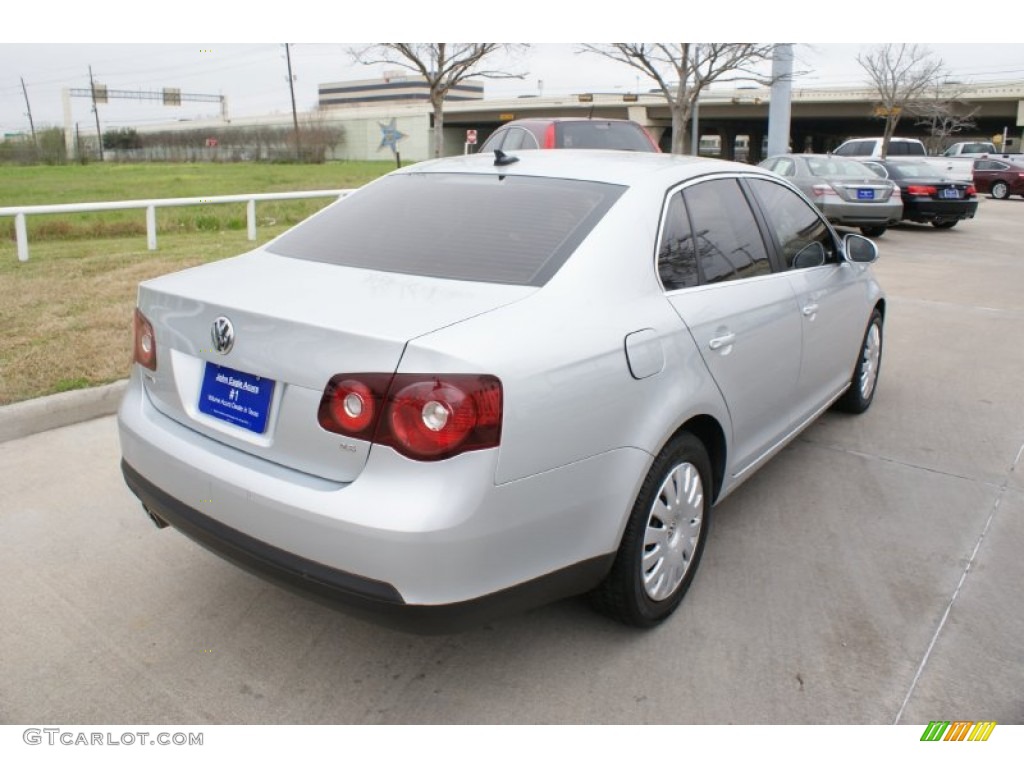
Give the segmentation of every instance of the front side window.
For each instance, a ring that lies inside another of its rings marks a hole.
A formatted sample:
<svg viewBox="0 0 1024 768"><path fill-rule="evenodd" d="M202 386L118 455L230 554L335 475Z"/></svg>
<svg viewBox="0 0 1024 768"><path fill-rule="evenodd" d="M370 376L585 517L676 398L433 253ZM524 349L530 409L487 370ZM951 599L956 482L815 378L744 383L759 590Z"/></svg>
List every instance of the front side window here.
<svg viewBox="0 0 1024 768"><path fill-rule="evenodd" d="M873 152L875 142L870 140L857 140L846 143L834 153L841 156L870 156Z"/></svg>
<svg viewBox="0 0 1024 768"><path fill-rule="evenodd" d="M757 198L768 222L769 227L781 250L782 261L785 269L800 268L811 264L834 263L838 259L836 246L831 231L819 214L798 195L783 185L762 179L750 179L749 183Z"/></svg>
<svg viewBox="0 0 1024 768"><path fill-rule="evenodd" d="M684 190L683 194L697 247L700 270L704 283L711 283L757 276L772 272L766 249L752 211L736 179L718 179L697 184Z"/></svg>

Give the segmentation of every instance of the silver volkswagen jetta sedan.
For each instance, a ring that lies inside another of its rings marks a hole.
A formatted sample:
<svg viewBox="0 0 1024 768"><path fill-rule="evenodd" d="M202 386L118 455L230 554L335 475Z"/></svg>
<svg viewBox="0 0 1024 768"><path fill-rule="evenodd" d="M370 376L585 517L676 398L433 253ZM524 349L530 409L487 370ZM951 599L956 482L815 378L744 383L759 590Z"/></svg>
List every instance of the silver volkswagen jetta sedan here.
<svg viewBox="0 0 1024 768"><path fill-rule="evenodd" d="M631 625L652 626L673 612L691 583L707 536L711 509L828 407L864 412L875 396L886 300L868 265L878 256L874 243L855 234L840 239L809 201L784 179L744 164L650 153L524 151L517 156L477 155L427 162L391 173L337 202L266 245L244 255L147 281L138 288L132 381L118 414L125 480L159 526L170 524L226 558L284 584L414 630L453 628L586 591L600 610Z"/></svg>

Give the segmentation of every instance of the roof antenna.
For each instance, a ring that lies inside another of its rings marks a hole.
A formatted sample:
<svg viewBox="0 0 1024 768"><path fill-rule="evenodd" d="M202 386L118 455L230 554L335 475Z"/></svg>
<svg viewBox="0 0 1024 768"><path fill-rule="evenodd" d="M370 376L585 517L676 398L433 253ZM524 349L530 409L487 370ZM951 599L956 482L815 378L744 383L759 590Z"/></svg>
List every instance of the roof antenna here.
<svg viewBox="0 0 1024 768"><path fill-rule="evenodd" d="M500 149L494 149L495 159L494 166L504 166L512 164L519 161L518 157L507 155Z"/></svg>

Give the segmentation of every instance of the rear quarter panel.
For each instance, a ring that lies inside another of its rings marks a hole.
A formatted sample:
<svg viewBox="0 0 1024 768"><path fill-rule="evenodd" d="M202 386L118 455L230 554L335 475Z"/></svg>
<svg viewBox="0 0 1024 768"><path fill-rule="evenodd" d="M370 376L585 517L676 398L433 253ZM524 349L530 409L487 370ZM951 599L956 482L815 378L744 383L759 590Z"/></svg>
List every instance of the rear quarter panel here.
<svg viewBox="0 0 1024 768"><path fill-rule="evenodd" d="M549 283L530 298L411 341L399 369L489 372L503 380L504 416L496 482L502 484L618 449L635 448L654 455L681 424L693 415L705 413L717 418L729 435L727 412L687 329L666 300L654 274L654 250L663 197L629 191ZM664 359L659 372L638 380L631 374L625 352L625 336L649 328L653 354Z"/></svg>

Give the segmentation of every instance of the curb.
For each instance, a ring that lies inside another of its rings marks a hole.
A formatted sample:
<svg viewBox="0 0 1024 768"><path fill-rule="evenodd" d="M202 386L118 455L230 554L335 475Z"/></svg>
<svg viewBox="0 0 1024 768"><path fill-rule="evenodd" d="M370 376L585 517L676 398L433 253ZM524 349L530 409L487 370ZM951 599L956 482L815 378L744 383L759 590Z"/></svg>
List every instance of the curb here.
<svg viewBox="0 0 1024 768"><path fill-rule="evenodd" d="M0 407L0 443L116 413L128 383L128 379L89 389L71 391L20 402Z"/></svg>

